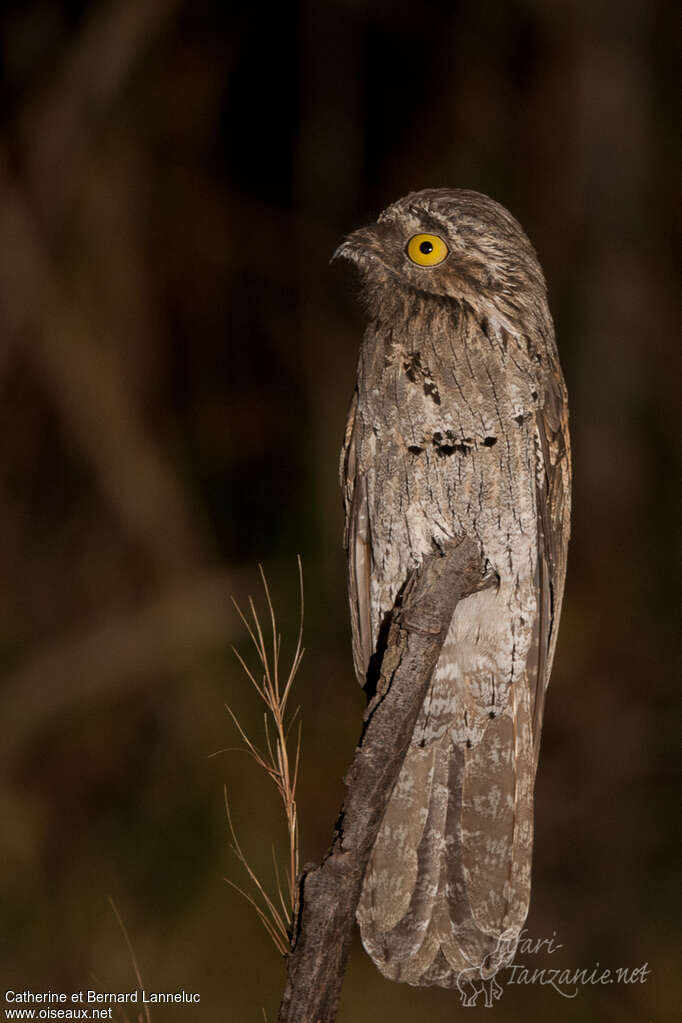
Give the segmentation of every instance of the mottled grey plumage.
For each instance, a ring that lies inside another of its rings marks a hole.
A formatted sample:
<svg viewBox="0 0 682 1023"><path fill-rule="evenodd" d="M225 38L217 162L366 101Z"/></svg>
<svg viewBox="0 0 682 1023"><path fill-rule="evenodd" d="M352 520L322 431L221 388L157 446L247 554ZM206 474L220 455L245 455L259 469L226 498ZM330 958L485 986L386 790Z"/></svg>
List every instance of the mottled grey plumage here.
<svg viewBox="0 0 682 1023"><path fill-rule="evenodd" d="M459 603L365 876L358 916L364 946L386 976L414 984L456 986L460 971L480 966L489 975L505 963L527 916L530 892L534 786L545 692L551 666L562 599L569 528L570 462L566 396L542 272L531 244L514 218L498 204L476 192L441 189L412 193L388 208L372 226L353 233L336 253L357 263L370 320L364 339L342 457L349 589L356 674L362 684L383 623L408 575L428 552L450 538L467 535L476 540L489 571L480 591ZM444 241L449 252L439 265L417 266L407 254L408 240L422 233Z"/></svg>

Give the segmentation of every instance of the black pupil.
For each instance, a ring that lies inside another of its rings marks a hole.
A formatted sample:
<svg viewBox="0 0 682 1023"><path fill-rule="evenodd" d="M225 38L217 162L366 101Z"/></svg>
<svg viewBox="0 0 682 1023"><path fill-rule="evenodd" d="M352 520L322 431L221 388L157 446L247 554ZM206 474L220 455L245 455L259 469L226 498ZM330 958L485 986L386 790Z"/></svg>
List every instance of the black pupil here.
<svg viewBox="0 0 682 1023"><path fill-rule="evenodd" d="M419 248L420 252L426 255L430 254L433 250L434 246L430 241L425 240L420 243Z"/></svg>

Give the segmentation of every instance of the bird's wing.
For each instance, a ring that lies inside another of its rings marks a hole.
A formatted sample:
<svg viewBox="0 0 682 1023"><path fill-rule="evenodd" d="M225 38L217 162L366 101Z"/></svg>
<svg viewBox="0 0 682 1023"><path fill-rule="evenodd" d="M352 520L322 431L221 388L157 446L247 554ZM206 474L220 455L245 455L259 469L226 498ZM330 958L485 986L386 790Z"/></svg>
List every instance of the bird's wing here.
<svg viewBox="0 0 682 1023"><path fill-rule="evenodd" d="M539 606L536 686L533 710L533 729L535 761L537 766L545 698L555 647L565 581L567 549L570 529L570 504L571 470L567 399L566 388L557 362L546 384L545 404L536 415L538 458L537 479Z"/></svg>
<svg viewBox="0 0 682 1023"><path fill-rule="evenodd" d="M351 619L354 665L359 684L364 685L373 648L370 611L371 549L367 494L365 481L358 471L356 440L356 415L358 396L356 389L349 411L341 460L340 472L344 498L345 518L344 544L347 554L348 587Z"/></svg>

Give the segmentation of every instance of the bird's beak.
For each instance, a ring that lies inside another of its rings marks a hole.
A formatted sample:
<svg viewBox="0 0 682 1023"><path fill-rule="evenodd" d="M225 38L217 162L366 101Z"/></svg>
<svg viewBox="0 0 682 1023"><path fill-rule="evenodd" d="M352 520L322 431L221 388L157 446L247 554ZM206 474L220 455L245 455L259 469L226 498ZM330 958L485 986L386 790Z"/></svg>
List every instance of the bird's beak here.
<svg viewBox="0 0 682 1023"><path fill-rule="evenodd" d="M369 228L363 228L352 233L339 245L332 255L331 262L339 258L344 258L357 263L362 263L374 257L373 249L377 241L375 233Z"/></svg>

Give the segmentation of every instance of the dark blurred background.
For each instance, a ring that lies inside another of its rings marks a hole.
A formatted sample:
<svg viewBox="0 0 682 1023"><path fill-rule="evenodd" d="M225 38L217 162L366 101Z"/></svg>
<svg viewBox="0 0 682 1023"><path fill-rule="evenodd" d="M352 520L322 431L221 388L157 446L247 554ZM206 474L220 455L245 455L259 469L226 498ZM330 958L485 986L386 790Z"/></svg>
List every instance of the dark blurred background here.
<svg viewBox="0 0 682 1023"><path fill-rule="evenodd" d="M134 987L130 957L106 898L112 895L129 931L147 989L200 991L201 1007L159 1009L153 1021L274 1019L284 970L253 912L222 880L244 880L230 851L222 799L226 780L242 845L268 878L272 837L283 839L276 798L245 755L210 753L238 744L224 702L258 733L261 711L229 648L248 649L228 596L259 595L258 561L267 571L287 648L292 649L297 619L296 553L303 557L307 605L304 660L294 700L303 706L302 861L319 859L330 838L364 705L351 666L336 464L363 325L351 271L327 264L337 241L408 190L449 184L487 192L509 207L533 239L546 272L571 403L575 475L574 522L565 610L548 706L538 782L534 892L527 932L564 944L544 965L577 968L650 966L646 983L583 987L572 1001L541 985L508 987L495 1010L498 1019L665 1021L680 1003L679 650L680 506L680 358L673 271L680 205L673 57L682 29L679 5L663 0L442 0L426 4L356 0L251 4L242 0L112 0L106 3L6 0L1 9L0 162L0 532L1 782L1 986L69 991L98 984L108 992ZM344 990L341 1022L451 1020L463 1014L456 992L413 989L384 981L355 943Z"/></svg>

